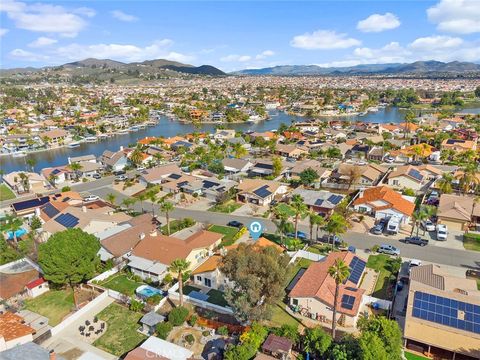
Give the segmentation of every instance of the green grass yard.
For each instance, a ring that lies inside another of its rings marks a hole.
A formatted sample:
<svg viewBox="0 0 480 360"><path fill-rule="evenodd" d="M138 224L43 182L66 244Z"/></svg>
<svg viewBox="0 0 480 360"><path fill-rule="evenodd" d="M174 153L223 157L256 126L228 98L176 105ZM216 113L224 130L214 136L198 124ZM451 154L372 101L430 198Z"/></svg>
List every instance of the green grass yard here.
<svg viewBox="0 0 480 360"><path fill-rule="evenodd" d="M421 356L405 351L404 353L407 360L419 360L428 359L428 358Z"/></svg>
<svg viewBox="0 0 480 360"><path fill-rule="evenodd" d="M107 330L102 336L93 343L94 346L106 351L116 356L121 356L135 348L147 337L137 331L140 326L138 323L143 314L139 312L134 312L116 303L112 303L96 316L107 323Z"/></svg>
<svg viewBox="0 0 480 360"><path fill-rule="evenodd" d="M74 304L72 291L70 290L51 290L33 299L29 299L25 300L25 308L44 316L49 319L49 325L55 326L61 322L63 318L71 312L74 308Z"/></svg>
<svg viewBox="0 0 480 360"><path fill-rule="evenodd" d="M4 201L12 199L16 197L12 190L6 185L4 184L0 184L0 201Z"/></svg>
<svg viewBox="0 0 480 360"><path fill-rule="evenodd" d="M195 225L196 222L190 219L180 219L178 220L171 220L170 223L170 234L173 234L188 227ZM168 232L167 225L165 225L161 227L162 234L168 235L167 234Z"/></svg>
<svg viewBox="0 0 480 360"><path fill-rule="evenodd" d="M144 284L139 282L134 281L128 278L127 274L115 274L104 281L100 283L100 285L119 292L126 295L131 296L135 294L135 289Z"/></svg>
<svg viewBox="0 0 480 360"><path fill-rule="evenodd" d="M223 204L218 204L208 209L208 211L213 212L227 213L231 213L241 207L243 205L238 203L233 200L230 200Z"/></svg>
<svg viewBox="0 0 480 360"><path fill-rule="evenodd" d="M388 290L390 287L390 277L392 276L392 272L390 270L390 263L393 259L387 255L383 254L377 255L370 255L366 267L376 270L379 274L375 288L372 296L383 299L390 299L391 295Z"/></svg>
<svg viewBox="0 0 480 360"><path fill-rule="evenodd" d="M234 242L234 237L238 232L239 231L237 228L233 227L216 225L211 225L208 230L214 232L219 233L224 235L223 239L222 240L222 245L224 246L228 246L233 244Z"/></svg>
<svg viewBox="0 0 480 360"><path fill-rule="evenodd" d="M298 327L300 323L296 318L292 316L286 311L284 307L287 306L282 302L280 302L272 307L272 315L269 321L267 321L269 326L280 327L285 324Z"/></svg>
<svg viewBox="0 0 480 360"><path fill-rule="evenodd" d="M468 234L464 234L463 240L464 248L467 250L480 251L480 234L470 233L466 233Z"/></svg>

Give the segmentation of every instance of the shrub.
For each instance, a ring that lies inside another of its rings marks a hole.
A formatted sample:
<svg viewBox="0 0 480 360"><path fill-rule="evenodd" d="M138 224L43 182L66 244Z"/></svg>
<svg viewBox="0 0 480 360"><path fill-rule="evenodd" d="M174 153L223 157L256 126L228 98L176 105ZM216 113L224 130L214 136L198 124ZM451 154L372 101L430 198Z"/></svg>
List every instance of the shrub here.
<svg viewBox="0 0 480 360"><path fill-rule="evenodd" d="M190 343L190 345L194 343L195 339L193 335L192 334L188 334L185 336L185 340L189 345Z"/></svg>
<svg viewBox="0 0 480 360"><path fill-rule="evenodd" d="M415 192L414 190L409 188L405 188L403 191L403 194L407 196L415 196Z"/></svg>
<svg viewBox="0 0 480 360"><path fill-rule="evenodd" d="M371 252L378 252L378 251L380 247L379 245L374 245L371 250L373 251Z"/></svg>
<svg viewBox="0 0 480 360"><path fill-rule="evenodd" d="M188 309L182 306L179 306L170 311L168 315L168 319L170 323L174 326L178 326L184 323L188 317L189 313Z"/></svg>
<svg viewBox="0 0 480 360"><path fill-rule="evenodd" d="M205 329L202 333L202 336L206 337L210 335L210 331L206 330Z"/></svg>
<svg viewBox="0 0 480 360"><path fill-rule="evenodd" d="M161 339L166 340L166 339L168 336L173 327L171 323L169 322L164 322L157 324L156 329L157 337L159 337Z"/></svg>
<svg viewBox="0 0 480 360"><path fill-rule="evenodd" d="M188 324L193 327L193 325L194 327L196 323L198 319L199 318L195 315L192 315L188 320Z"/></svg>
<svg viewBox="0 0 480 360"><path fill-rule="evenodd" d="M71 191L71 187L69 186L64 186L63 188L62 186L61 192L66 192Z"/></svg>
<svg viewBox="0 0 480 360"><path fill-rule="evenodd" d="M169 273L163 278L163 283L166 284L170 284L173 280L173 276Z"/></svg>
<svg viewBox="0 0 480 360"><path fill-rule="evenodd" d="M163 297L159 294L155 294L155 295L148 297L146 301L149 305L155 305L159 304L159 303Z"/></svg>
<svg viewBox="0 0 480 360"><path fill-rule="evenodd" d="M143 309L145 305L143 303L132 298L130 302L130 307L129 305L130 310L137 312L141 312Z"/></svg>
<svg viewBox="0 0 480 360"><path fill-rule="evenodd" d="M227 336L228 334L228 328L226 326L222 326L217 329L217 334L218 334L222 336Z"/></svg>

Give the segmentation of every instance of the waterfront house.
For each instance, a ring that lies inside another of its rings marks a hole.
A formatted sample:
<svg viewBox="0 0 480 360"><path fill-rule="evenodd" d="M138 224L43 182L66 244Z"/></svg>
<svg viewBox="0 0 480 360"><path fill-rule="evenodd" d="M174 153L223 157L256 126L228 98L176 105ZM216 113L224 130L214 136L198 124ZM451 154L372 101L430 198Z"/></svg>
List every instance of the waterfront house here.
<svg viewBox="0 0 480 360"><path fill-rule="evenodd" d="M69 132L65 130L61 129L55 129L40 133L40 137L45 141L52 147L59 146L64 144L71 140L71 136Z"/></svg>
<svg viewBox="0 0 480 360"><path fill-rule="evenodd" d="M113 152L109 150L105 150L99 159L100 163L108 170L113 171L119 171L124 169L128 165L128 161L127 157L123 151L123 149L119 150L121 151Z"/></svg>

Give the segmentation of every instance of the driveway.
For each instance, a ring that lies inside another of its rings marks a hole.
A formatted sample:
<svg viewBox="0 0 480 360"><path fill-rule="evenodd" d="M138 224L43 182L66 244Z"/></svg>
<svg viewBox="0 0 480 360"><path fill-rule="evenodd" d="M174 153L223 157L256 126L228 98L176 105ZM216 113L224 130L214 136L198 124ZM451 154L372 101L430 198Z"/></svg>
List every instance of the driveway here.
<svg viewBox="0 0 480 360"><path fill-rule="evenodd" d="M464 250L463 241L463 232L457 231L449 231L446 241L441 241L437 240L437 236L435 231L429 232L425 232L425 236L423 233L423 229L419 231L419 236L423 237L429 240L429 246L433 245L433 246L445 248L450 249L460 250Z"/></svg>

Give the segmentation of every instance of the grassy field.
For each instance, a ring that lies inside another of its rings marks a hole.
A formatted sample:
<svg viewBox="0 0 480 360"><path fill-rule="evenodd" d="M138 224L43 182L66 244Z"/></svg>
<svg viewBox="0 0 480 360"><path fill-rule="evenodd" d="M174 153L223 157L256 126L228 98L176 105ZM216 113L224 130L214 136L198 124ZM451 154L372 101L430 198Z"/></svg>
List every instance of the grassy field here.
<svg viewBox="0 0 480 360"><path fill-rule="evenodd" d="M60 323L64 317L70 313L74 308L73 294L71 290L51 290L46 293L39 296L33 299L29 299L25 300L25 308L34 312L41 314L49 319L49 325L54 326Z"/></svg>
<svg viewBox="0 0 480 360"><path fill-rule="evenodd" d="M211 225L208 230L214 232L219 233L224 235L223 239L222 240L222 245L224 246L228 246L234 243L233 237L237 234L239 230L238 229L233 227L216 225Z"/></svg>
<svg viewBox="0 0 480 360"><path fill-rule="evenodd" d="M104 320L107 324L107 330L100 338L95 341L93 345L114 355L120 356L130 351L140 344L147 337L136 331L140 326L138 322L142 316L142 313L133 312L122 306L115 303L113 303L106 308L97 315L99 319Z"/></svg>
<svg viewBox="0 0 480 360"><path fill-rule="evenodd" d="M410 353L406 351L404 353L407 360L419 360L428 359L428 358L411 353Z"/></svg>
<svg viewBox="0 0 480 360"><path fill-rule="evenodd" d="M227 213L231 213L236 210L242 206L242 204L237 203L233 200L230 200L223 204L218 204L208 209L208 211L213 212Z"/></svg>
<svg viewBox="0 0 480 360"><path fill-rule="evenodd" d="M476 251L480 251L480 235L476 234L469 233L464 235L463 240L464 249Z"/></svg>
<svg viewBox="0 0 480 360"><path fill-rule="evenodd" d="M14 193L4 184L0 184L0 201L4 201L12 199L16 197Z"/></svg>
<svg viewBox="0 0 480 360"><path fill-rule="evenodd" d="M391 295L388 290L390 286L390 282L389 280L392 275L390 268L390 262L393 260L388 255L382 254L377 255L370 255L366 266L375 270L380 273L372 296L383 299L390 299Z"/></svg>
<svg viewBox="0 0 480 360"><path fill-rule="evenodd" d="M101 285L108 288L119 292L126 295L130 296L134 295L135 289L144 284L129 279L126 274L115 274L101 283Z"/></svg>

